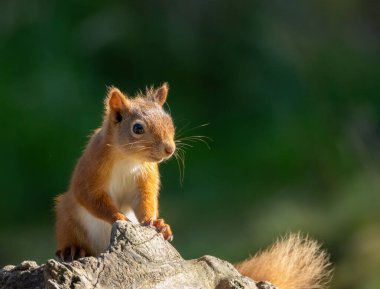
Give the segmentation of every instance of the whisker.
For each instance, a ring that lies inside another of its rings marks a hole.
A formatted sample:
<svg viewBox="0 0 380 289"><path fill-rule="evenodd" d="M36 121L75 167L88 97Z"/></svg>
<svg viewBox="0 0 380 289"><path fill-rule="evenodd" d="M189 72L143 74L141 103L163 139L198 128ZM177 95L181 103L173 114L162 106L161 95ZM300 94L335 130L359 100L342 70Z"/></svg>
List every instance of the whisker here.
<svg viewBox="0 0 380 289"><path fill-rule="evenodd" d="M177 135L181 135L179 134L184 133L184 130L192 123L190 122L187 123L182 127L179 129L178 128Z"/></svg>
<svg viewBox="0 0 380 289"><path fill-rule="evenodd" d="M206 136L198 135L194 136L190 136L181 138L176 140L176 142L183 143L185 142L183 141L194 142L201 142L206 145L206 147L210 150L211 148L208 142L206 141L213 141L212 139Z"/></svg>
<svg viewBox="0 0 380 289"><path fill-rule="evenodd" d="M172 114L171 111L171 109L168 103L166 101L165 104L167 106L170 116Z"/></svg>
<svg viewBox="0 0 380 289"><path fill-rule="evenodd" d="M187 133L196 129L208 126L209 125L211 124L209 123L206 123L202 124L187 130L186 133Z"/></svg>
<svg viewBox="0 0 380 289"><path fill-rule="evenodd" d="M180 184L182 187L183 179L182 174L181 167L178 155L178 153L175 153L174 156L176 160L178 167L179 172Z"/></svg>
<svg viewBox="0 0 380 289"><path fill-rule="evenodd" d="M193 136L177 137L177 139L175 139L175 143L177 147L176 151L174 155L176 159L179 171L180 179L180 183L182 187L182 185L184 180L185 172L185 162L186 148L191 148L195 147L193 145L188 143L189 142L193 143L200 142L204 144L210 150L211 148L208 142L209 141L214 141L209 137L201 135L195 135ZM208 123L207 123L194 128L190 129L191 130L208 125ZM184 132L184 126L180 131ZM185 127L189 125L187 123L187 125Z"/></svg>
<svg viewBox="0 0 380 289"><path fill-rule="evenodd" d="M130 146L132 147L136 144L142 144L147 143L145 144L153 143L153 141L145 140L140 140L133 142L122 145L122 147L126 146Z"/></svg>
<svg viewBox="0 0 380 289"><path fill-rule="evenodd" d="M191 147L192 148L195 146L182 142L176 142L176 146L179 148L183 147L181 146L187 147Z"/></svg>
<svg viewBox="0 0 380 289"><path fill-rule="evenodd" d="M150 147L144 144L140 144L142 145L138 145L136 146L130 148L132 149L141 148Z"/></svg>
<svg viewBox="0 0 380 289"><path fill-rule="evenodd" d="M136 152L139 152L145 150L151 149L153 147L149 147L143 146L145 147L142 147L136 150Z"/></svg>
<svg viewBox="0 0 380 289"><path fill-rule="evenodd" d="M182 187L182 185L184 180L185 172L185 153L181 148L177 150L175 156L178 164L180 175L180 183ZM182 172L181 169L181 164L182 166Z"/></svg>
<svg viewBox="0 0 380 289"><path fill-rule="evenodd" d="M184 134L199 128L201 128L209 125L211 123L205 123L186 130L184 129L187 128L191 123L192 122L188 122L187 124L182 127L182 128L178 130L177 134L178 136L179 137Z"/></svg>
<svg viewBox="0 0 380 289"><path fill-rule="evenodd" d="M181 147L179 150L180 157L181 156L183 167L183 173L185 169L185 153L186 155L185 149L184 151Z"/></svg>
<svg viewBox="0 0 380 289"><path fill-rule="evenodd" d="M196 138L199 139L197 138L206 139L212 141L212 139L210 137L202 135L194 135L185 137L179 138L176 139L178 140L183 140Z"/></svg>

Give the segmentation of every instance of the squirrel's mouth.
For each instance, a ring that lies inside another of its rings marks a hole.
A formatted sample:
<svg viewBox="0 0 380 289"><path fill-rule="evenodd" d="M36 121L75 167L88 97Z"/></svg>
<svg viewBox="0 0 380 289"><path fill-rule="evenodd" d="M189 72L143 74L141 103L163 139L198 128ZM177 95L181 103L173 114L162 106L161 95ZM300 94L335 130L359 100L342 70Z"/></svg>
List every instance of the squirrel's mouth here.
<svg viewBox="0 0 380 289"><path fill-rule="evenodd" d="M162 156L158 156L150 154L146 156L147 161L151 162L155 162L159 163L168 159L173 155Z"/></svg>
<svg viewBox="0 0 380 289"><path fill-rule="evenodd" d="M152 162L158 162L158 163L164 160L164 158L151 155L148 155L147 157L147 161Z"/></svg>

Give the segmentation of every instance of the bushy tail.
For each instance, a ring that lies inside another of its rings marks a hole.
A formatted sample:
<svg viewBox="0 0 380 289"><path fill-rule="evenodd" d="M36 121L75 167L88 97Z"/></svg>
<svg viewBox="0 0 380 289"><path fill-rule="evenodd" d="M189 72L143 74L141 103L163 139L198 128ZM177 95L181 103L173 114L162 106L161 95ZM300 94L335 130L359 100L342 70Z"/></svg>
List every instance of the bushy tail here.
<svg viewBox="0 0 380 289"><path fill-rule="evenodd" d="M321 249L321 245L307 237L303 237L299 234L291 234L277 241L272 247L241 263L236 265L237 269L241 274L249 277L256 281L268 281L275 285L278 289L321 289L326 287L331 278L330 278L332 271L330 268L329 257L327 253Z"/></svg>

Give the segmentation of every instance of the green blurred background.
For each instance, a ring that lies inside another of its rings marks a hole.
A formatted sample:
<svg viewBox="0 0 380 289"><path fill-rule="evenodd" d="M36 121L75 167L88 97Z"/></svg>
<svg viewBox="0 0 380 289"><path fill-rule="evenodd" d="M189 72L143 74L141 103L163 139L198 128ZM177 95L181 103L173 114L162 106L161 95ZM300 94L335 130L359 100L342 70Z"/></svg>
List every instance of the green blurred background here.
<svg viewBox="0 0 380 289"><path fill-rule="evenodd" d="M174 244L186 259L208 254L236 262L268 245L281 234L300 230L321 241L331 254L336 268L332 288L380 289L380 45L380 2L355 0L349 1L152 1L48 1L0 0L0 112L1 135L0 266L28 259L44 262L53 256L54 246L52 203L54 196L65 191L73 168L92 130L100 125L106 85L115 85L131 95L148 85L169 82L171 88L168 101L177 127L194 127L206 123L211 125L187 133L212 137L211 150L200 144L187 151L185 181L180 185L178 169L174 159L161 166L163 185L161 196L161 215L174 227Z"/></svg>

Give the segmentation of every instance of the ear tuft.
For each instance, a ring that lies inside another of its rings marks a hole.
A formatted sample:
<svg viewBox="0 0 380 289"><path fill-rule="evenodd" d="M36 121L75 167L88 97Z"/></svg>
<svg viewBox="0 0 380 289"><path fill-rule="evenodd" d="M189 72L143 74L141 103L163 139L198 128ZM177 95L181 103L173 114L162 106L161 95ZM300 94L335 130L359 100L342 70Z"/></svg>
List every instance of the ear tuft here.
<svg viewBox="0 0 380 289"><path fill-rule="evenodd" d="M162 106L166 101L168 93L169 87L168 83L165 82L163 85L154 92L154 100Z"/></svg>

